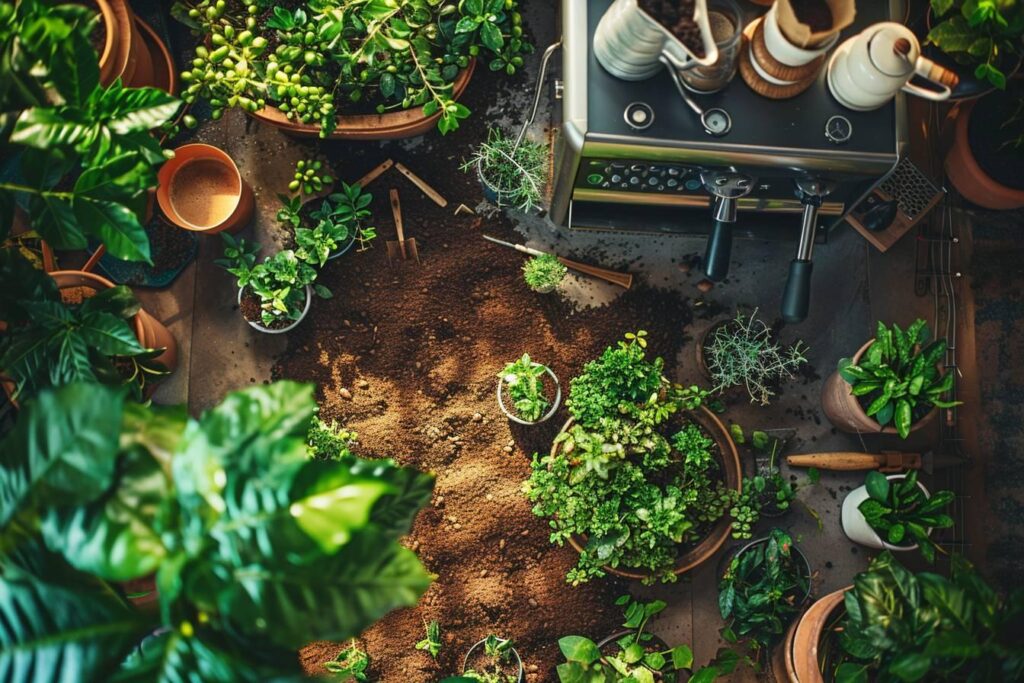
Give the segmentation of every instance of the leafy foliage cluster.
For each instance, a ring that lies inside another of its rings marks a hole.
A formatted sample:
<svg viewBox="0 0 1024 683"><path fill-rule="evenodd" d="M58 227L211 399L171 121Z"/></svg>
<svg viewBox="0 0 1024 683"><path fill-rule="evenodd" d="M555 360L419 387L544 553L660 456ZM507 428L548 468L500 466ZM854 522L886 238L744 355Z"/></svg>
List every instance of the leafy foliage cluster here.
<svg viewBox="0 0 1024 683"><path fill-rule="evenodd" d="M425 633L425 637L415 644L415 649L428 652L432 659L436 660L442 648L441 633L440 623L436 620L424 624Z"/></svg>
<svg viewBox="0 0 1024 683"><path fill-rule="evenodd" d="M881 428L892 424L903 439L907 437L915 419L915 411L929 410L933 407L945 408L957 406L960 402L943 400L942 396L952 389L955 377L950 373L942 374L936 366L944 360L948 342L943 339L927 342L932 335L925 321L918 319L904 331L896 323L889 328L879 321L874 341L856 366L849 358L840 359L838 369L841 377L851 385L852 394L867 403L866 414L876 420Z"/></svg>
<svg viewBox="0 0 1024 683"><path fill-rule="evenodd" d="M485 142L480 144L462 166L463 171L478 171L481 181L493 191L498 205L502 207L512 207L525 212L540 204L547 178L549 156L547 147L527 139L519 141L506 135L501 129L491 129Z"/></svg>
<svg viewBox="0 0 1024 683"><path fill-rule="evenodd" d="M518 661L513 661L514 645L512 640L499 637L490 633L483 641L483 651L481 659L484 663L479 669L470 668L464 671L461 677L465 679L479 683L519 683L521 673ZM515 673L511 673L510 669L514 669Z"/></svg>
<svg viewBox="0 0 1024 683"><path fill-rule="evenodd" d="M705 363L715 385L712 391L719 392L727 388L741 385L745 387L752 402L766 407L775 394L774 387L778 383L793 379L795 371L806 362L805 349L800 341L789 347L782 347L774 338L770 327L758 317L756 308L748 317L738 312L736 318L718 327L705 342L704 353Z"/></svg>
<svg viewBox="0 0 1024 683"><path fill-rule="evenodd" d="M709 526L731 511L739 511L735 494L724 485L713 442L696 421L684 418L671 441L662 434L671 418L681 411L697 409L706 394L696 387L685 388L669 384L662 377L662 359L646 360L646 335L642 331L605 350L600 359L587 364L582 374L572 380L568 406L577 423L557 437L555 454L533 457L532 474L523 487L536 515L550 518L551 542L561 544L575 535L587 538L577 565L566 577L574 585L605 574L603 566L645 571L648 582L677 580L672 568L681 544L696 543Z"/></svg>
<svg viewBox="0 0 1024 683"><path fill-rule="evenodd" d="M150 130L166 124L179 109L180 101L157 88L124 88L119 81L107 87L100 85L98 59L89 37L98 14L83 4L60 4L47 0L21 0L0 4L0 178L0 239L10 232L16 203L25 207L31 227L55 249L85 249L90 238L102 242L111 255L124 260L150 261L150 244L140 220L145 212L147 190L156 185L156 169L166 159Z"/></svg>
<svg viewBox="0 0 1024 683"><path fill-rule="evenodd" d="M719 583L719 607L722 617L728 621L722 635L729 641L745 638L757 659L778 641L791 621L798 615L809 592L809 566L796 549L790 536L780 529L772 529L767 538L748 546L733 556Z"/></svg>
<svg viewBox="0 0 1024 683"><path fill-rule="evenodd" d="M527 260L523 267L524 279L527 285L535 291L546 292L558 286L564 278L568 269L554 254L544 253Z"/></svg>
<svg viewBox="0 0 1024 683"><path fill-rule="evenodd" d="M358 683L365 683L368 679L366 672L370 663L369 655L358 646L357 642L353 639L343 648L337 654L334 659L324 663L325 670L335 675L335 679L344 682L350 683L354 681Z"/></svg>
<svg viewBox="0 0 1024 683"><path fill-rule="evenodd" d="M191 67L180 75L187 85L183 97L189 103L201 97L212 104L214 118L219 118L225 106L255 111L272 104L292 120L319 125L324 137L336 127L336 116L345 103L376 100L378 112L421 105L425 116L439 114L438 127L443 134L455 129L471 112L452 98L455 78L471 59L480 56L492 71L516 72L523 64L522 55L532 51L532 46L524 40L517 0L328 0L288 8L267 0L245 3L235 0L186 0L175 5L174 14L203 37L204 43L196 48Z"/></svg>
<svg viewBox="0 0 1024 683"><path fill-rule="evenodd" d="M351 448L357 443L358 436L356 432L347 429L338 424L336 420L327 423L317 414L311 422L307 437L308 455L313 458L328 460L345 460L353 455Z"/></svg>
<svg viewBox="0 0 1024 683"><path fill-rule="evenodd" d="M928 497L918 485L918 472L912 469L904 478L891 480L885 475L877 471L867 473L865 484L869 497L859 504L858 509L871 527L886 541L894 545L904 545L916 543L924 559L930 563L934 562L937 545L928 532L933 528L948 528L953 526L953 520L945 511L954 498L953 491L939 491Z"/></svg>
<svg viewBox="0 0 1024 683"><path fill-rule="evenodd" d="M1021 40L1024 35L1024 5L1016 0L930 0L931 8L937 20L928 33L927 41L953 57L958 63L975 65L974 74L976 78L986 80L995 87L1005 89L1007 85L1007 75L1004 70L1009 67L1023 54Z"/></svg>
<svg viewBox="0 0 1024 683"><path fill-rule="evenodd" d="M519 359L506 365L498 375L519 418L528 422L536 422L542 417L551 405L551 401L544 393L544 379L547 367L530 359L529 354L525 354Z"/></svg>
<svg viewBox="0 0 1024 683"><path fill-rule="evenodd" d="M184 408L157 408L124 401L124 393L96 384L75 384L42 393L21 412L14 429L0 446L0 653L0 678L14 681L30 670L36 680L62 680L73 661L75 677L84 680L193 680L200 671L203 681L276 680L300 674L295 649L314 640L346 640L395 607L415 604L431 580L413 553L398 544L416 513L431 497L433 478L384 460L366 461L351 455L332 461L308 458L306 440L315 408L311 386L280 382L233 393L198 418L190 418ZM130 605L119 582L139 580L155 574L158 610Z"/></svg>
<svg viewBox="0 0 1024 683"><path fill-rule="evenodd" d="M76 382L96 382L117 386L126 385L131 388L137 400L141 400L145 388L151 380L167 373L166 369L154 360L164 349L146 349L140 344L129 322L141 308L128 286L119 286L101 291L76 303L65 302L56 283L50 276L34 268L19 252L0 250L0 318L7 326L0 333L0 368L15 384L14 398L27 400L42 390Z"/></svg>
<svg viewBox="0 0 1024 683"><path fill-rule="evenodd" d="M1014 681L1024 679L1024 643L1021 639L1021 624L1024 619L1024 589L1017 588L1005 599L986 583L969 562L960 556L953 556L951 575L947 577L928 572L913 574L901 565L890 551L885 551L871 562L867 571L856 576L853 589L845 594L846 613L841 622L840 644L846 659L833 672L838 683L866 683L870 680L912 682L921 681Z"/></svg>

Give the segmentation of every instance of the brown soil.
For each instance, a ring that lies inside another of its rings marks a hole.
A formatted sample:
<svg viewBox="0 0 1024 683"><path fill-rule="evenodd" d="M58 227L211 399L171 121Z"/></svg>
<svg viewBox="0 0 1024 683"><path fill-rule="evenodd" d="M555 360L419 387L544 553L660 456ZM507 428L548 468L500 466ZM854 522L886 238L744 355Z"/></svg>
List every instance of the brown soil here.
<svg viewBox="0 0 1024 683"><path fill-rule="evenodd" d="M61 300L68 306L81 304L84 300L95 296L98 290L92 287L83 286L60 287Z"/></svg>
<svg viewBox="0 0 1024 683"><path fill-rule="evenodd" d="M811 28L814 33L825 31L832 27L833 21L831 10L825 0L790 0L791 5L798 20Z"/></svg>
<svg viewBox="0 0 1024 683"><path fill-rule="evenodd" d="M274 368L273 377L317 383L323 418L336 419L360 433L358 453L389 458L438 475L433 502L420 513L406 542L437 577L417 607L395 611L367 630L360 639L371 658L370 679L382 683L429 683L458 672L468 648L491 632L514 639L531 683L554 681L558 637L574 634L598 639L618 629L622 615L613 600L625 592L625 584L609 576L573 589L563 578L578 559L572 548L550 545L547 521L534 516L519 487L529 474L528 456L546 451L567 415L563 407L551 421L533 426L512 425L500 412L495 395L497 374L505 364L526 352L551 367L568 391L569 380L590 360L629 331L647 329L650 354L664 356L669 377L692 315L679 295L637 284L609 307L577 310L558 295L533 294L522 280L522 256L480 238L485 218L452 214L460 203L475 207L483 195L474 175L462 173L457 167L486 136L486 112L497 88L527 88L525 76L497 79L482 70L463 100L475 114L441 142L436 131L410 152L397 144L319 143L326 158L346 160L333 174L350 182L389 157L407 165L449 200L448 209L439 208L402 176L392 170L371 184L373 214L380 236L370 252L352 252L324 267L318 279L335 293L332 299L315 302L305 323L289 334L289 348ZM407 260L388 265L384 242L395 237L387 195L390 187L400 188L407 238L416 237L423 265ZM302 649L300 657L306 672L319 675L343 644L319 642ZM443 647L437 663L413 647L433 618L441 623ZM505 217L486 218L486 231L504 240L522 241Z"/></svg>
<svg viewBox="0 0 1024 683"><path fill-rule="evenodd" d="M281 329L290 325L294 321L288 320L276 320L269 325L263 322L262 317L262 311L260 298L254 294L247 288L243 293L239 308L244 318L265 328L274 330Z"/></svg>
<svg viewBox="0 0 1024 683"><path fill-rule="evenodd" d="M704 57L703 45L699 28L693 19L695 0L639 0L639 7L668 30L698 57Z"/></svg>

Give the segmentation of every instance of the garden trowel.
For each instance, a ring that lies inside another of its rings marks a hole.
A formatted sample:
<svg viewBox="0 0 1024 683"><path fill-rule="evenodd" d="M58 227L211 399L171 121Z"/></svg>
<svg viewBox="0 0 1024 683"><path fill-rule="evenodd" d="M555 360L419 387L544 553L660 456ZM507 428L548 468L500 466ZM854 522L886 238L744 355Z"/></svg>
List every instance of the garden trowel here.
<svg viewBox="0 0 1024 683"><path fill-rule="evenodd" d="M391 188L390 193L390 200L398 241L388 241L386 245L389 264L399 259L407 260L410 256L420 263L417 244L415 238L404 239L403 222L399 197L397 189Z"/></svg>
<svg viewBox="0 0 1024 683"><path fill-rule="evenodd" d="M912 469L923 470L929 474L938 469L965 464L967 459L961 457L948 455L938 455L932 452L920 453L911 453L895 451L884 451L878 454L855 452L833 452L789 455L786 459L788 465L796 467L814 467L825 470L844 471L857 471L877 469L882 472L899 472Z"/></svg>

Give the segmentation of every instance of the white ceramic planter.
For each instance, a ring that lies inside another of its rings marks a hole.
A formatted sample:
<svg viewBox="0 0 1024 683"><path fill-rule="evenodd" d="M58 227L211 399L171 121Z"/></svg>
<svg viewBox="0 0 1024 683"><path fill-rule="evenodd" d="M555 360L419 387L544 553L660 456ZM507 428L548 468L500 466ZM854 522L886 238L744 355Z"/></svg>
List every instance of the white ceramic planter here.
<svg viewBox="0 0 1024 683"><path fill-rule="evenodd" d="M497 389L497 399L499 408L508 419L518 424L525 425L534 425L542 423L551 418L559 408L561 401L561 390L560 383L557 377L549 367L537 362L533 362L534 367L543 367L546 373L553 381L556 392L555 396L547 413L537 420L533 422L526 421L512 413L505 405L503 387L506 383L504 377L499 378Z"/></svg>
<svg viewBox="0 0 1024 683"><path fill-rule="evenodd" d="M256 322L250 321L243 316L243 318L250 327L266 334L282 334L291 331L301 323L307 315L310 310L313 292L311 285L306 285L306 302L302 312L299 317L288 326L278 329L270 329ZM240 307L241 303L243 290L240 288L238 292L237 300Z"/></svg>
<svg viewBox="0 0 1024 683"><path fill-rule="evenodd" d="M901 546L893 545L882 539L874 529L869 525L864 516L858 509L860 504L869 497L866 486L862 485L848 494L843 501L841 514L842 528L847 537L851 540L867 547L903 552L917 549L917 544ZM886 476L890 482L905 479L907 475L901 474ZM931 494L919 480L918 485L927 498Z"/></svg>

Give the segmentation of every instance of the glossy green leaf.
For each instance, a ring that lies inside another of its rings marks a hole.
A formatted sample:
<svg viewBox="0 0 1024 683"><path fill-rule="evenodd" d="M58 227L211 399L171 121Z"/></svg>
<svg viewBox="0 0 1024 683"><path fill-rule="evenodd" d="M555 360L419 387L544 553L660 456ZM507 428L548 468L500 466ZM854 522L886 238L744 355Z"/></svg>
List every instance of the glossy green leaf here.
<svg viewBox="0 0 1024 683"><path fill-rule="evenodd" d="M88 225L91 232L99 237L112 256L127 261L140 261L151 263L148 237L136 214L124 204L107 200L95 200L86 196L76 197L74 205L75 217L82 225Z"/></svg>
<svg viewBox="0 0 1024 683"><path fill-rule="evenodd" d="M890 488L890 483L887 476L877 471L871 471L866 475L865 482L865 486L868 493L871 498L881 503L885 503L888 499Z"/></svg>
<svg viewBox="0 0 1024 683"><path fill-rule="evenodd" d="M580 636L567 636L559 639L558 644L560 651L566 659L571 662L577 662L585 664L590 664L598 660L601 656L596 644L590 639Z"/></svg>

